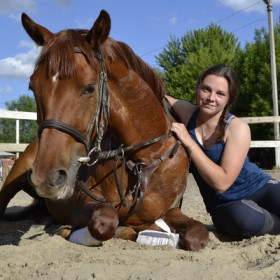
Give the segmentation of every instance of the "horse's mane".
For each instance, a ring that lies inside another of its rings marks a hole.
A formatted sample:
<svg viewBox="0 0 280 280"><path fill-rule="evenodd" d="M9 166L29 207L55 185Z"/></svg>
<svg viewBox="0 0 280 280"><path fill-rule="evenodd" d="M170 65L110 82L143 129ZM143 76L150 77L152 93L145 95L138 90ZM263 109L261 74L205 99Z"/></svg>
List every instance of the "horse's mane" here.
<svg viewBox="0 0 280 280"><path fill-rule="evenodd" d="M48 74L54 74L58 73L61 79L73 76L76 72L74 60L74 48L77 47L83 52L92 68L96 62L95 54L85 38L88 30L80 30L68 29L55 34L50 40L46 42L42 49L41 53L36 62L35 67L41 64L46 64ZM162 105L162 99L165 93L165 87L163 82L151 67L132 51L130 47L125 43L116 41L108 37L99 50L103 56L104 60L108 59L111 61L120 60L124 62L127 67L134 70L150 87ZM105 71L111 71L107 66Z"/></svg>
<svg viewBox="0 0 280 280"><path fill-rule="evenodd" d="M125 63L127 67L134 70L150 87L161 102L165 92L165 87L163 82L152 68L133 52L131 48L126 44L122 42L116 41L110 38L109 37L103 45L101 49L102 53L105 57L109 55L113 59L121 59Z"/></svg>

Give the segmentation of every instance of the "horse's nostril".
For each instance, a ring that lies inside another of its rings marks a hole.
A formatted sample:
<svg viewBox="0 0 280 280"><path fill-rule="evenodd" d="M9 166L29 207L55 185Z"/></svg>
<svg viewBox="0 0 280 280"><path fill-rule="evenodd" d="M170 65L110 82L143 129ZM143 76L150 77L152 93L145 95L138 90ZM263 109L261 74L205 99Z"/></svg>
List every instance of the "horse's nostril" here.
<svg viewBox="0 0 280 280"><path fill-rule="evenodd" d="M66 171L62 170L59 170L57 173L56 186L59 186L64 185L67 179L67 175Z"/></svg>

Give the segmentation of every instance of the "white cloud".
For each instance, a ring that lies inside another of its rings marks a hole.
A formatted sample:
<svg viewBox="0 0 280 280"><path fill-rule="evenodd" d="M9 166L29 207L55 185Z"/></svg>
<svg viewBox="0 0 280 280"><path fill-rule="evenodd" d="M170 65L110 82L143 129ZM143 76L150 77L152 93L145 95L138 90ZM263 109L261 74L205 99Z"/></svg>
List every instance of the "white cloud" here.
<svg viewBox="0 0 280 280"><path fill-rule="evenodd" d="M258 12L265 13L267 12L266 8L266 4L262 1L261 2L256 0L245 0L247 1L241 0L219 0L219 3L223 5L231 8L237 11L244 9L246 9L243 11L248 13L253 12ZM280 0L273 0L272 3L274 5L280 4Z"/></svg>
<svg viewBox="0 0 280 280"><path fill-rule="evenodd" d="M174 16L170 18L169 23L171 25L175 25L177 23L178 19L178 17Z"/></svg>
<svg viewBox="0 0 280 280"><path fill-rule="evenodd" d="M21 12L23 11L28 12L35 12L37 9L37 5L34 0L8 0L10 1L4 0L0 0L0 14L8 15Z"/></svg>
<svg viewBox="0 0 280 280"><path fill-rule="evenodd" d="M3 88L0 88L0 94L5 93L11 92L12 91L12 87L8 85Z"/></svg>
<svg viewBox="0 0 280 280"><path fill-rule="evenodd" d="M24 46L30 47L27 53L19 53L17 54L13 57L8 57L0 60L0 77L4 77L14 79L29 79L30 76L33 70L34 64L35 61L39 54L40 50L35 44L27 43L29 42L22 41L20 44L21 47Z"/></svg>
<svg viewBox="0 0 280 280"><path fill-rule="evenodd" d="M152 15L154 16L149 15L148 18L150 27L151 26L156 26L159 22L160 24L161 18L157 16Z"/></svg>
<svg viewBox="0 0 280 280"><path fill-rule="evenodd" d="M19 14L10 14L9 17L10 18L17 21L21 21L21 13L17 13Z"/></svg>
<svg viewBox="0 0 280 280"><path fill-rule="evenodd" d="M76 20L75 21L76 27L82 29L90 29L92 26L94 22L94 19L93 18L90 18L86 19L82 20L84 21Z"/></svg>
<svg viewBox="0 0 280 280"><path fill-rule="evenodd" d="M55 3L62 6L66 8L70 7L72 5L72 1L70 0L55 0Z"/></svg>

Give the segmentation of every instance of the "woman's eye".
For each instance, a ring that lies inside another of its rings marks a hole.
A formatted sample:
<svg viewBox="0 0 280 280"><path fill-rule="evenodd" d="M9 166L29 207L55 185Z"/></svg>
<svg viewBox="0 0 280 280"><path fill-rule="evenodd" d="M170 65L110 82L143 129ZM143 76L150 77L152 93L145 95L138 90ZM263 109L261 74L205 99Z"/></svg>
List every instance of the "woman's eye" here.
<svg viewBox="0 0 280 280"><path fill-rule="evenodd" d="M90 94L94 93L95 89L95 86L93 85L92 85L88 86L88 87L84 89L83 93L84 95L89 94Z"/></svg>
<svg viewBox="0 0 280 280"><path fill-rule="evenodd" d="M223 92L218 92L217 95L220 96L225 96L227 95Z"/></svg>

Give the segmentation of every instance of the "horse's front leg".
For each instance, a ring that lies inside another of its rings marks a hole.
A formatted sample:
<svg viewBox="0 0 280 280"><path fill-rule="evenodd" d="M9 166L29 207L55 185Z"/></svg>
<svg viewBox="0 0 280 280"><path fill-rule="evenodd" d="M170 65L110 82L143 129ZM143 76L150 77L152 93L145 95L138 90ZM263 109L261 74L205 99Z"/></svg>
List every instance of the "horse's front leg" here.
<svg viewBox="0 0 280 280"><path fill-rule="evenodd" d="M105 241L110 239L115 236L116 230L118 226L119 222L118 214L116 210L113 206L108 203L101 203L99 204L93 205L91 213L90 213L88 222L86 226L77 230L72 232L69 238L69 241L75 243L90 246L98 245ZM75 225L72 226L75 228ZM65 236L65 230L64 233Z"/></svg>
<svg viewBox="0 0 280 280"><path fill-rule="evenodd" d="M198 221L188 217L182 213L179 208L174 208L169 210L164 218L165 222L179 234L179 248L181 249L193 251L197 251L204 248L207 244L209 240L209 233L204 224Z"/></svg>
<svg viewBox="0 0 280 280"><path fill-rule="evenodd" d="M103 241L111 239L115 234L119 221L118 214L115 208L111 205L107 203L103 203L96 205L93 209L90 221L89 220L88 228L93 237L101 241Z"/></svg>
<svg viewBox="0 0 280 280"><path fill-rule="evenodd" d="M30 169L35 157L37 150L38 142L37 140L28 145L28 146L24 152L16 161L13 166L2 187L0 193L0 218L3 217L7 206L9 202L19 191L23 190L27 193L34 198L39 198L30 184L29 185L27 174L29 169Z"/></svg>

